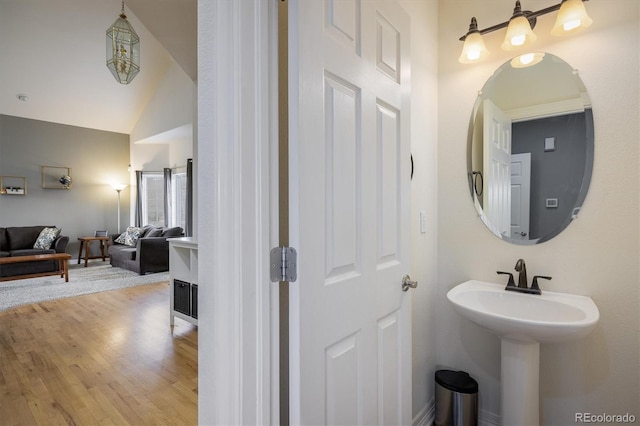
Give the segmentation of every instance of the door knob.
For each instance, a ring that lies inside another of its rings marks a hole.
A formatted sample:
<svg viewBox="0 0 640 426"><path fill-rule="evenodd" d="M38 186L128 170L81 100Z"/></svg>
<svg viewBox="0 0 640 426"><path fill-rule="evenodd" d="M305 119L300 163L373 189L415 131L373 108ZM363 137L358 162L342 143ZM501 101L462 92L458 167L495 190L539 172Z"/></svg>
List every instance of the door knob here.
<svg viewBox="0 0 640 426"><path fill-rule="evenodd" d="M416 281L412 281L409 275L404 275L402 281L402 291L406 292L407 291L411 288L416 288L418 284L418 282Z"/></svg>

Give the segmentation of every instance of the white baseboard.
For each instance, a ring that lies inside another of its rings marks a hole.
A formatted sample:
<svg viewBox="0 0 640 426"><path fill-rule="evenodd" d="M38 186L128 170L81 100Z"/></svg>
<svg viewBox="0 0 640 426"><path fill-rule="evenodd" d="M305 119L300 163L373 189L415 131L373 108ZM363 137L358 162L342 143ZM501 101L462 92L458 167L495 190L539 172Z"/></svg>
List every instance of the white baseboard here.
<svg viewBox="0 0 640 426"><path fill-rule="evenodd" d="M478 422L479 426L501 426L501 416L491 412L484 410L479 410L479 417Z"/></svg>
<svg viewBox="0 0 640 426"><path fill-rule="evenodd" d="M412 422L413 426L432 426L435 419L435 398L431 398L431 399L418 413L414 418Z"/></svg>

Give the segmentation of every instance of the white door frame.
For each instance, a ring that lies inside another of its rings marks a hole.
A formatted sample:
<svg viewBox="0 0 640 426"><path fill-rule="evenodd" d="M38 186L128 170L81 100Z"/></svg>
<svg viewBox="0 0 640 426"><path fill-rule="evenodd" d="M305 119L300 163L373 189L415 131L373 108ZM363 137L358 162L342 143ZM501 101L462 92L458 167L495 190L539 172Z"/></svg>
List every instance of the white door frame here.
<svg viewBox="0 0 640 426"><path fill-rule="evenodd" d="M277 170L277 85L275 56L277 0L198 0L198 101L197 150L199 282L198 422L209 425L250 424L278 424L278 343L277 302L278 286L269 282L269 249L277 243L277 185L272 172Z"/></svg>

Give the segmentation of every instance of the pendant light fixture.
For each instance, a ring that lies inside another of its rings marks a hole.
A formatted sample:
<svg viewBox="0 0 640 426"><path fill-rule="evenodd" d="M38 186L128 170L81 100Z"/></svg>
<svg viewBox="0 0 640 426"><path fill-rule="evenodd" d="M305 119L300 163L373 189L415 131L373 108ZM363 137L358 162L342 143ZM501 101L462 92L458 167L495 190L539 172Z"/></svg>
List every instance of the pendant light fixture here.
<svg viewBox="0 0 640 426"><path fill-rule="evenodd" d="M126 84L130 83L140 70L140 57L139 53L140 41L139 37L131 25L127 20L124 10L124 1L122 1L122 9L118 18L106 32L106 64L109 69L116 80L122 84Z"/></svg>
<svg viewBox="0 0 640 426"><path fill-rule="evenodd" d="M472 18L469 31L459 39L464 42L462 53L459 58L459 62L467 64L477 62L485 58L489 53L481 35L506 28L507 32L504 41L501 46L503 50L509 51L516 50L523 50L532 44L537 38L533 30L539 17L557 11L558 14L551 34L556 35L572 34L591 25L593 20L588 16L584 4L587 0L563 0L558 4L536 11L522 10L521 1L517 0L511 17L508 21L499 23L481 30L478 29L476 18ZM522 56L516 61L519 66L533 66L539 58L534 53L533 56Z"/></svg>
<svg viewBox="0 0 640 426"><path fill-rule="evenodd" d="M533 32L531 24L525 15L522 11L520 0L517 0L512 16L509 21L506 35L501 47L506 51L527 47L531 45L538 37Z"/></svg>

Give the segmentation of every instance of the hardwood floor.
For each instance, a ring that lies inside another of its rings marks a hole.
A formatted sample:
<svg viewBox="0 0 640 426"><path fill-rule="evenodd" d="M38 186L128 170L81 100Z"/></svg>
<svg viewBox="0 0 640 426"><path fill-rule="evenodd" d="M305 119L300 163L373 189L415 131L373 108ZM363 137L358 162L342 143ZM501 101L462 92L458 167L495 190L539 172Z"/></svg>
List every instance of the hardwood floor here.
<svg viewBox="0 0 640 426"><path fill-rule="evenodd" d="M24 306L0 313L0 425L147 425L197 425L197 327L177 319L173 331L169 325L169 286L165 283L141 286Z"/></svg>

